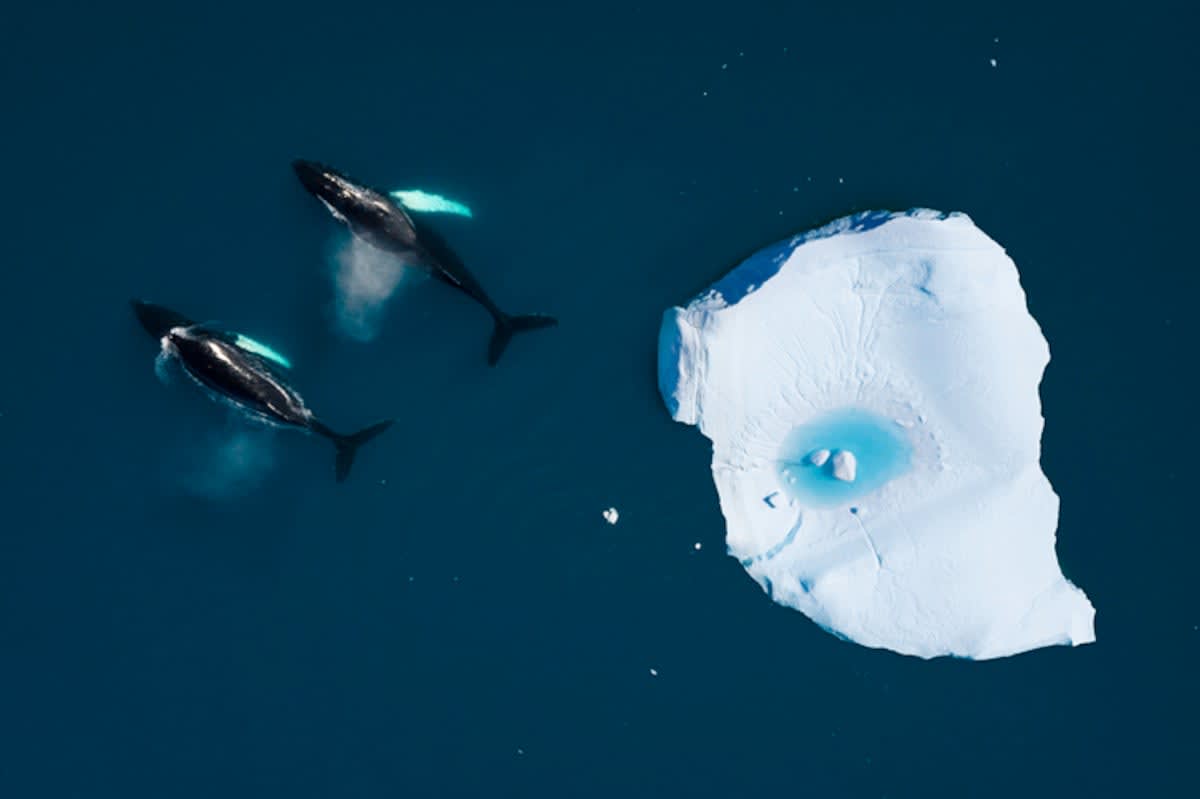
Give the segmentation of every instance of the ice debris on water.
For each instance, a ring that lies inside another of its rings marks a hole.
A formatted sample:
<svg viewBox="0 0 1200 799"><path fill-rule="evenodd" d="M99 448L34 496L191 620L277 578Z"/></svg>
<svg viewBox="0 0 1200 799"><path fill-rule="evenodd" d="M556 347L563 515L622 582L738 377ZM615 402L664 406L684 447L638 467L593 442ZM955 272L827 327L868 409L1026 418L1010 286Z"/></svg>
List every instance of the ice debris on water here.
<svg viewBox="0 0 1200 799"><path fill-rule="evenodd" d="M602 512L603 518L611 525L616 525L619 519L619 513L615 507L610 507Z"/></svg>

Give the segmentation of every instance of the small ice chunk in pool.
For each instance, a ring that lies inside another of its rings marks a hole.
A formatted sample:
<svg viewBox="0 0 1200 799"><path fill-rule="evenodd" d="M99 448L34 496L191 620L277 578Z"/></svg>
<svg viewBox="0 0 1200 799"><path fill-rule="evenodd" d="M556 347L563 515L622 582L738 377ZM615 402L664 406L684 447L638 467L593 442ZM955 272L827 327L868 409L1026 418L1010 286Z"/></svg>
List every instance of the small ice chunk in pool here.
<svg viewBox="0 0 1200 799"><path fill-rule="evenodd" d="M846 482L855 482L857 471L857 461L853 453L847 450L840 450L833 457L833 476L837 479Z"/></svg>
<svg viewBox="0 0 1200 799"><path fill-rule="evenodd" d="M818 467L824 466L829 459L831 452L827 449L818 449L809 454L808 459L811 464Z"/></svg>

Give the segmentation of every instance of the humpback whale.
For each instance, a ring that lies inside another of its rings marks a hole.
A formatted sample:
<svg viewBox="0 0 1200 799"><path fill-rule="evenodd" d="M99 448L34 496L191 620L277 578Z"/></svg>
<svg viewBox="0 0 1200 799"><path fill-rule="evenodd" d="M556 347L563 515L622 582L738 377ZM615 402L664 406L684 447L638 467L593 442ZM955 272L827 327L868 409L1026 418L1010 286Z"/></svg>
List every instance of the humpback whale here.
<svg viewBox="0 0 1200 799"><path fill-rule="evenodd" d="M298 393L283 379L280 369L289 366L286 360L269 348L242 335L193 321L167 308L138 300L132 300L135 315L145 330L161 343L162 357L176 359L186 373L216 398L225 400L255 419L270 425L301 430L329 439L336 448L335 477L341 483L348 475L358 448L388 428L393 420L382 421L353 434L343 435L335 432L314 416Z"/></svg>
<svg viewBox="0 0 1200 799"><path fill-rule="evenodd" d="M388 195L359 184L333 169L315 162L296 159L292 167L306 189L323 203L334 217L345 224L356 237L377 248L395 255L408 264L422 268L444 282L466 294L484 307L494 319L494 329L488 348L488 364L495 365L514 334L555 325L558 321L547 315L511 315L501 310L442 237L426 225L416 221Z"/></svg>

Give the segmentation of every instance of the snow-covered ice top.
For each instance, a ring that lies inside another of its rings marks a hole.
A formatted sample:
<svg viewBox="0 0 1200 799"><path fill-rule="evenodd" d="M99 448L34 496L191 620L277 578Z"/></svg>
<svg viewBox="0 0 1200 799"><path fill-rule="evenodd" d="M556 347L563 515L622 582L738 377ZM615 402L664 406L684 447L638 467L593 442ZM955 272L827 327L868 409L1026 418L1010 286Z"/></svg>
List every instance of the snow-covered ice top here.
<svg viewBox="0 0 1200 799"><path fill-rule="evenodd" d="M712 469L727 527L728 549L775 601L799 609L823 627L861 644L919 656L999 657L1053 644L1093 642L1093 606L1059 570L1054 548L1059 502L1039 464L1042 426L1038 386L1049 359L1048 346L1026 304L1014 262L965 215L918 210L905 213L870 212L845 218L755 253L691 304L665 312L659 339L659 387L673 418L698 427L713 443Z"/></svg>

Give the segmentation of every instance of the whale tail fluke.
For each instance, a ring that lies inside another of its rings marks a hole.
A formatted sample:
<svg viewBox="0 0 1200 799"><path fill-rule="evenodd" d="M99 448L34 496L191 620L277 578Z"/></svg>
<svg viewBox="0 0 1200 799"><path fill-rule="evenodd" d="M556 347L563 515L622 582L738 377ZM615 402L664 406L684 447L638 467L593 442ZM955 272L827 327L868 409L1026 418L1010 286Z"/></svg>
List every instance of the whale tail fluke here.
<svg viewBox="0 0 1200 799"><path fill-rule="evenodd" d="M314 424L312 429L316 432L329 438L333 443L336 449L335 476L337 482L343 482L348 476L358 449L363 445L383 432L393 424L393 420L385 420L352 434L346 435L338 434L319 422Z"/></svg>
<svg viewBox="0 0 1200 799"><path fill-rule="evenodd" d="M508 344L514 334L553 326L557 325L557 319L546 315L536 314L520 316L513 316L500 312L495 317L495 327L489 344L488 355L488 363L490 367L496 365Z"/></svg>

